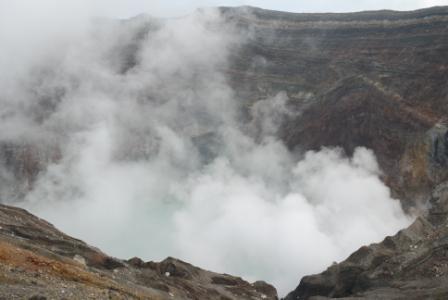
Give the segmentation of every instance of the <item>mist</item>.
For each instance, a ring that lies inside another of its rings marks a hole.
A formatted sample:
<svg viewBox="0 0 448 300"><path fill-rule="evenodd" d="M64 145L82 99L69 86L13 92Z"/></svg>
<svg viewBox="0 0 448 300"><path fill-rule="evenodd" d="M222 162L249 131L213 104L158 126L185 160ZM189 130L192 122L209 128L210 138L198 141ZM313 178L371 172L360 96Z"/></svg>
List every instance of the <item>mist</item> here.
<svg viewBox="0 0 448 300"><path fill-rule="evenodd" d="M291 111L286 93L280 93L246 107L239 101L227 81L225 72L230 55L249 38L222 21L217 10L202 10L182 18L165 20L142 16L124 21L93 18L78 7L76 17L64 19L68 12L53 18L58 27L42 25L36 26L47 11L24 27L18 27L26 18L2 20L0 63L2 70L0 85L0 144L22 146L40 161L40 171L32 181L17 178L5 159L0 161L0 192L3 202L21 206L46 219L62 230L121 258L139 256L146 260L157 260L173 256L210 270L242 276L248 280L264 280L274 284L282 294L295 287L301 276L321 271L334 261L341 261L360 246L378 241L408 225L412 219L402 211L399 201L391 197L389 189L380 181L381 171L371 150L358 147L350 158L339 147L301 153L291 152L277 136L282 120L287 117L300 117L300 113Z"/></svg>

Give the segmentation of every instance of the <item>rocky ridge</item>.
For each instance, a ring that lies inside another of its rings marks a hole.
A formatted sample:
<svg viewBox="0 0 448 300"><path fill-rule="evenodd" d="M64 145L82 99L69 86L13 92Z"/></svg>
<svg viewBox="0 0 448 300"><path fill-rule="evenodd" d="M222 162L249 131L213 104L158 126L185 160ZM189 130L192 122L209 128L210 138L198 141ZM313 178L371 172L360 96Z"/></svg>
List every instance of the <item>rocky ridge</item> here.
<svg viewBox="0 0 448 300"><path fill-rule="evenodd" d="M419 217L411 226L391 237L387 237L380 243L362 247L351 255L344 261L338 264L334 264L321 274L304 277L297 288L287 296L285 300L302 299L327 299L331 298L352 299L448 299L448 212L448 182L436 187L431 198L431 208L426 216Z"/></svg>
<svg viewBox="0 0 448 300"><path fill-rule="evenodd" d="M66 235L47 222L32 215L25 210L0 204L0 299L31 299L35 300L58 299L217 299L221 300L242 299L277 299L277 293L274 287L262 281L258 281L251 284L237 277L206 271L174 258L168 258L160 262L145 262L138 258L122 260L108 256L99 250L79 240Z"/></svg>

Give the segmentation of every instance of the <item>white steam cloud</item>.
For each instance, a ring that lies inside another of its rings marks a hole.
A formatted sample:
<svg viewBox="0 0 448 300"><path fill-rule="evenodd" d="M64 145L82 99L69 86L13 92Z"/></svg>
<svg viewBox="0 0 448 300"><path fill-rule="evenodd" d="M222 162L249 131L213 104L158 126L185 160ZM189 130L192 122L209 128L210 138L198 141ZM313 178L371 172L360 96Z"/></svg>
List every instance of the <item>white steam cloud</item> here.
<svg viewBox="0 0 448 300"><path fill-rule="evenodd" d="M4 203L18 195L20 204L52 222L65 231L120 257L138 256L153 260L174 256L211 270L238 275L250 280L262 279L275 284L282 294L294 288L301 276L321 271L333 261L341 260L361 245L377 241L407 225L410 221L379 178L380 171L372 151L359 147L349 159L338 149L324 149L298 157L290 152L276 136L282 117L292 113L287 107L288 97L282 93L254 104L249 111L250 119L242 122L242 106L234 97L232 88L227 84L224 72L230 53L245 40L234 29L222 23L216 11L208 10L188 17L161 22L143 17L124 22L97 20L81 26L68 26L63 35L51 30L37 37L17 36L2 27L0 41L5 46L0 55L1 73L0 91L1 143L26 148L45 166L34 183L24 187L17 183L5 159L0 162L0 187Z"/></svg>

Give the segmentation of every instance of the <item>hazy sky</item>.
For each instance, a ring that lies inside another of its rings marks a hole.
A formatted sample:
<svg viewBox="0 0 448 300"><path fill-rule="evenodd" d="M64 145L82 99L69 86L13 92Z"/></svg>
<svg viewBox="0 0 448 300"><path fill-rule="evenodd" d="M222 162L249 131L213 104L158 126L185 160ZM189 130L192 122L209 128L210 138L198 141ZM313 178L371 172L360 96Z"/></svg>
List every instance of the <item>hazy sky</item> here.
<svg viewBox="0 0 448 300"><path fill-rule="evenodd" d="M186 14L198 7L217 6L233 6L248 5L277 10L297 12L343 12L367 10L387 9L402 10L410 10L438 5L448 5L448 0L315 0L311 1L299 0L175 0L171 1L151 0L79 0L77 1L67 0L0 0L0 8L3 10L20 3L28 7L28 14L39 6L37 9L44 7L46 11L54 9L59 11L61 7L70 11L79 10L89 14L114 17L130 17L145 12L155 16L170 17Z"/></svg>
<svg viewBox="0 0 448 300"><path fill-rule="evenodd" d="M156 15L171 16L187 13L196 7L213 6L231 6L248 5L277 10L297 12L339 12L383 9L406 10L410 10L438 5L448 5L448 0L316 0L310 1L306 0L185 0L165 1L143 0L95 0L95 7L104 13L116 16L127 16L134 15L140 12L145 11ZM103 10L107 6L107 12Z"/></svg>

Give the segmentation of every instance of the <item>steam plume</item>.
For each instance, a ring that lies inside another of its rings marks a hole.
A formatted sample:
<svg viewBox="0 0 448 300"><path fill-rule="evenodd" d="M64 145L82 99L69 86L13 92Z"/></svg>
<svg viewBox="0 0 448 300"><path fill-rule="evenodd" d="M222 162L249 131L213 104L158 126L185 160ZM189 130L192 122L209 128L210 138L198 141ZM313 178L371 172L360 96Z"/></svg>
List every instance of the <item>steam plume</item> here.
<svg viewBox="0 0 448 300"><path fill-rule="evenodd" d="M82 17L57 30L42 27L36 36L15 35L2 27L0 42L5 45L0 56L0 66L4 71L0 85L1 144L21 145L33 152L44 166L33 183L23 186L4 159L0 168L3 201L14 201L54 223L63 230L120 257L140 256L146 259L161 259L167 256L175 256L205 268L272 282L284 293L295 286L300 276L320 271L333 261L342 259L359 246L378 240L407 225L410 220L402 211L397 200L392 199L388 189L379 179L380 171L372 151L359 147L351 157L346 157L340 149L323 149L318 152L309 152L300 157L291 153L276 136L282 118L295 113L287 107L287 95L282 93L254 104L249 110L249 119L241 117L243 109L226 80L225 71L231 52L245 41L234 28L223 23L217 11L205 10L181 19L157 20L143 16L126 21L94 20Z"/></svg>

